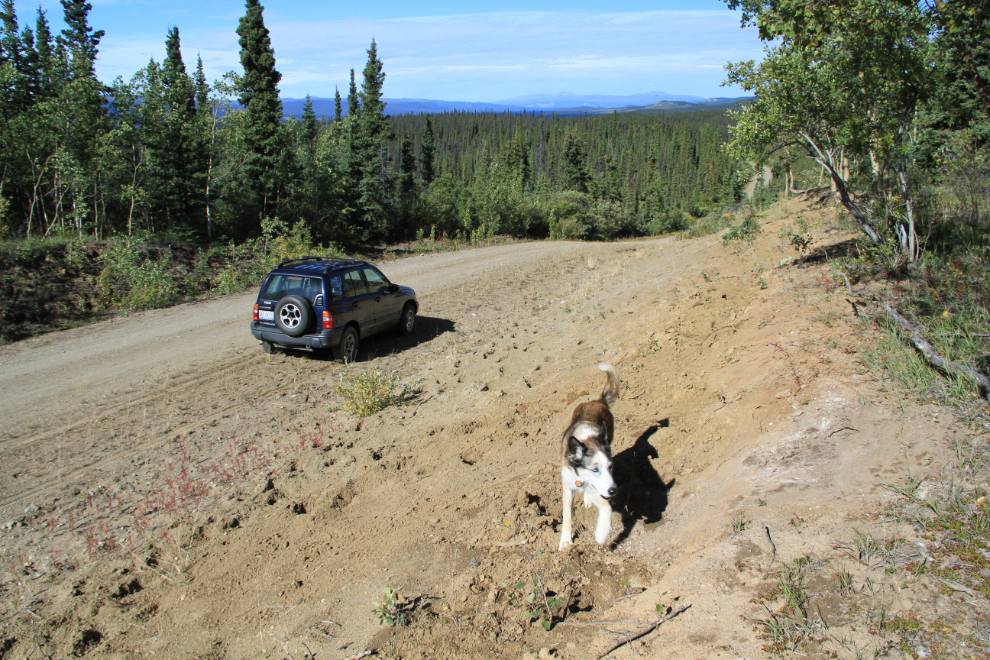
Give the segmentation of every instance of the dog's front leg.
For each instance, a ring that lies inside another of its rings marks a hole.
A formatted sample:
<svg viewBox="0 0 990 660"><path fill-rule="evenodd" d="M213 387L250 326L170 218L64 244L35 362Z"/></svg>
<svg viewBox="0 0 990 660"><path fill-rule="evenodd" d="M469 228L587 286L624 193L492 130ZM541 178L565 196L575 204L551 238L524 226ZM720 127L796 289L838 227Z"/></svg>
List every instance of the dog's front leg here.
<svg viewBox="0 0 990 660"><path fill-rule="evenodd" d="M598 517L595 530L595 540L600 545L604 545L610 536L611 528L611 518L612 510L608 501L601 497L596 493L585 493L586 497L591 496L592 501L598 508Z"/></svg>
<svg viewBox="0 0 990 660"><path fill-rule="evenodd" d="M559 550L562 551L572 545L572 522L573 514L574 494L565 479L563 483L563 507L561 533L561 538L559 544Z"/></svg>

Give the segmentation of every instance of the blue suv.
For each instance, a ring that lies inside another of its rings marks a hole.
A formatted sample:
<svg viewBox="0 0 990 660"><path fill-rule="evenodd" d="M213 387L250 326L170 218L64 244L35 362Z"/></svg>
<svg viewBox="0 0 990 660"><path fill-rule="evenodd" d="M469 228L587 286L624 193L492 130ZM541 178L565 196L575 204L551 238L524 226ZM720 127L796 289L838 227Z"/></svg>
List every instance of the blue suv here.
<svg viewBox="0 0 990 660"><path fill-rule="evenodd" d="M355 361L360 340L393 327L408 336L414 333L418 302L414 289L393 284L374 265L358 260L303 257L282 262L265 279L255 305L251 330L254 337L260 340L263 349L270 354L276 347L305 350L331 349L336 360Z"/></svg>

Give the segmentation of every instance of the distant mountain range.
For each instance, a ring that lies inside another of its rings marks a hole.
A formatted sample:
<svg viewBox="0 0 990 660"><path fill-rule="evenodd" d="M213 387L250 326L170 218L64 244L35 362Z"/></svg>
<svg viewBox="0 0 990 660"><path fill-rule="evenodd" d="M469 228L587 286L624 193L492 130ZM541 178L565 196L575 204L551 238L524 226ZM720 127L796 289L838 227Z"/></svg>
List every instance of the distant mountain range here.
<svg viewBox="0 0 990 660"><path fill-rule="evenodd" d="M553 94L542 94L516 97L495 102L509 106L520 106L529 109L574 109L578 108L615 109L636 106L648 106L664 101L675 101L691 103L699 103L704 101L703 97L670 94L660 91L624 96L619 96L595 94L589 95L580 95L564 92Z"/></svg>
<svg viewBox="0 0 990 660"><path fill-rule="evenodd" d="M562 115L599 114L615 112L637 112L654 113L729 108L752 97L705 99L701 97L668 94L663 92L648 93L625 96L593 95L578 95L566 93L524 96L491 103L447 101L423 99L385 98L387 115L456 112L509 112L513 113L532 112ZM334 114L334 98L311 97L315 114L330 119ZM293 98L282 98L285 116L301 117L305 99Z"/></svg>

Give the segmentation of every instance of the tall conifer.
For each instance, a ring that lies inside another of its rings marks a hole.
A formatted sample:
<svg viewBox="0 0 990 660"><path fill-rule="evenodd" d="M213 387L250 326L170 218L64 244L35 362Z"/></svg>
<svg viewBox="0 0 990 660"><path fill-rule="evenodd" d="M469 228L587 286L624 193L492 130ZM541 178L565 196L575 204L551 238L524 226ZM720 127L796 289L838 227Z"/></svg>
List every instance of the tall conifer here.
<svg viewBox="0 0 990 660"><path fill-rule="evenodd" d="M420 172L421 180L424 186L429 186L435 177L434 163L435 149L435 137L431 119L427 115L425 129L423 135L420 153Z"/></svg>
<svg viewBox="0 0 990 660"><path fill-rule="evenodd" d="M169 229L173 230L176 220L189 221L192 215L193 183L198 166L198 160L194 152L196 104L195 99L195 89L192 79L188 76L181 52L181 45L178 27L174 26L168 30L166 42L166 58L161 68L161 83L165 114L163 118L160 161L164 186L164 203Z"/></svg>
<svg viewBox="0 0 990 660"><path fill-rule="evenodd" d="M13 0L1 0L0 5L0 39L0 64L9 63L16 69L20 69L21 51L21 44L16 14Z"/></svg>
<svg viewBox="0 0 990 660"><path fill-rule="evenodd" d="M348 116L352 117L356 117L359 111L359 106L357 89L355 79L354 69L350 69L350 80L349 91L347 99Z"/></svg>
<svg viewBox="0 0 990 660"><path fill-rule="evenodd" d="M54 40L48 24L45 12L39 6L37 13L35 32L35 49L37 54L40 70L40 76L38 93L39 99L48 98L55 95L54 80L56 65L55 61Z"/></svg>
<svg viewBox="0 0 990 660"><path fill-rule="evenodd" d="M307 93L305 100L301 122L302 124L302 138L308 145L312 145L317 136L319 120L316 118L310 95Z"/></svg>
<svg viewBox="0 0 990 660"><path fill-rule="evenodd" d="M201 56L197 56L197 65L193 80L194 80L196 107L201 114L208 111L210 87L208 83L205 75Z"/></svg>
<svg viewBox="0 0 990 660"><path fill-rule="evenodd" d="M398 191L401 199L405 201L411 197L415 189L415 174L416 164L411 142L408 135L403 135L400 142L399 149L399 168Z"/></svg>
<svg viewBox="0 0 990 660"><path fill-rule="evenodd" d="M342 110L341 97L339 91L339 89L335 87L334 112L334 121L339 123L342 119Z"/></svg>
<svg viewBox="0 0 990 660"><path fill-rule="evenodd" d="M195 112L195 90L192 79L188 76L184 62L181 55L179 31L178 27L174 26L169 29L166 42L166 58L162 67L163 83L170 97L169 101L173 105L172 110L183 115L187 118L192 116Z"/></svg>
<svg viewBox="0 0 990 660"><path fill-rule="evenodd" d="M22 72L24 79L25 100L29 104L37 103L40 98L40 92L42 81L42 73L40 59L36 50L34 34L29 26L24 26L21 36L22 48Z"/></svg>
<svg viewBox="0 0 990 660"><path fill-rule="evenodd" d="M392 214L393 183L388 179L388 168L384 160L387 154L383 141L391 138L388 120L384 113L386 103L381 100L384 80L383 64L377 55L377 44L373 39L367 52L368 58L363 74L363 81L360 93L360 107L357 117L356 155L360 172L360 181L358 185L359 207L362 214L362 229L367 240L379 240L386 234Z"/></svg>
<svg viewBox="0 0 990 660"><path fill-rule="evenodd" d="M588 175L583 143L579 138L568 132L565 137L564 146L564 161L563 165L565 184L566 188L585 193L589 192L588 185L590 177Z"/></svg>
<svg viewBox="0 0 990 660"><path fill-rule="evenodd" d="M84 0L61 0L64 12L64 20L67 27L61 33L59 41L64 47L72 59L72 74L74 78L87 77L95 77L94 65L98 52L97 46L104 35L104 30L93 31L88 22L88 15L93 6Z"/></svg>
<svg viewBox="0 0 990 660"><path fill-rule="evenodd" d="M241 85L239 101L244 106L248 118L245 138L252 153L245 164L247 180L251 182L257 196L252 221L268 215L270 206L275 202L278 184L276 171L281 149L279 127L283 112L277 86L282 76L275 68L275 58L268 31L263 22L263 7L255 0L246 0L246 15L241 18L237 31L241 48L240 55L244 73L240 80Z"/></svg>

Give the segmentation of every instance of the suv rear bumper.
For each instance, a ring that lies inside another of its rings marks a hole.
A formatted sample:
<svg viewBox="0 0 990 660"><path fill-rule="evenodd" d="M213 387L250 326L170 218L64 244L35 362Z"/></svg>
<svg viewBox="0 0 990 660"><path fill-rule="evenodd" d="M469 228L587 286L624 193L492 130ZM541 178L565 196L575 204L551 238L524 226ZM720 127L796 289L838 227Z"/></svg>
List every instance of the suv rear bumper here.
<svg viewBox="0 0 990 660"><path fill-rule="evenodd" d="M266 341L279 346L314 350L327 348L339 345L343 329L324 330L318 334L309 334L296 337L289 336L274 328L263 326L258 321L252 321L251 326L252 336L261 341Z"/></svg>

